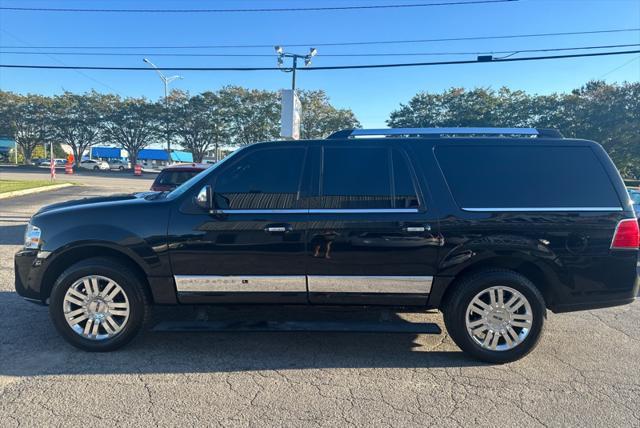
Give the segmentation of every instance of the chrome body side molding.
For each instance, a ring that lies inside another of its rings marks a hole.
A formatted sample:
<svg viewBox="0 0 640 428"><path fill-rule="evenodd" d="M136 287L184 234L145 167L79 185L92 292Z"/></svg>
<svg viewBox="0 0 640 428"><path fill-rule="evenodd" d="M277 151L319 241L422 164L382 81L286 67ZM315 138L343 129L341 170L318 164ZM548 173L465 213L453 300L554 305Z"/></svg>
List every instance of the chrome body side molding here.
<svg viewBox="0 0 640 428"><path fill-rule="evenodd" d="M393 213L416 213L420 211L415 208L390 208L388 209L229 209L217 210L217 212L227 214L338 214L361 213L380 213L384 214Z"/></svg>
<svg viewBox="0 0 640 428"><path fill-rule="evenodd" d="M310 209L308 213L315 214L323 214L362 213L416 213L420 211L415 208L390 208L388 209Z"/></svg>
<svg viewBox="0 0 640 428"><path fill-rule="evenodd" d="M433 278L432 276L317 276L311 275L307 277L308 283L308 288L310 293L373 293L396 294L429 294L431 289Z"/></svg>
<svg viewBox="0 0 640 428"><path fill-rule="evenodd" d="M517 207L495 208L479 208L463 207L461 210L473 212L616 212L623 211L623 207Z"/></svg>
<svg viewBox="0 0 640 428"><path fill-rule="evenodd" d="M383 294L422 294L426 295L430 293L433 280L433 276L334 276L314 275L306 276L302 275L282 276L227 276L205 275L174 275L175 281L178 293L263 293L267 292L280 293L338 293Z"/></svg>
<svg viewBox="0 0 640 428"><path fill-rule="evenodd" d="M176 286L178 293L232 293L255 292L265 292L284 293L288 292L299 293L307 293L307 287L306 277L303 275L281 276L227 276L205 275L175 275Z"/></svg>
<svg viewBox="0 0 640 428"><path fill-rule="evenodd" d="M225 214L307 214L309 210L307 209L220 209L222 210L217 210L217 212Z"/></svg>

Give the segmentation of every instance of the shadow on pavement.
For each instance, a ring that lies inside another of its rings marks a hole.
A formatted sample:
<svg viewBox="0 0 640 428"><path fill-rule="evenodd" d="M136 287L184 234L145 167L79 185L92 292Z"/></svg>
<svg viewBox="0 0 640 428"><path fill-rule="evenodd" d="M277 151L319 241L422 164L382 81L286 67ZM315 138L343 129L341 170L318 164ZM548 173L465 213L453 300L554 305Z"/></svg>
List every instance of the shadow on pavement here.
<svg viewBox="0 0 640 428"><path fill-rule="evenodd" d="M87 353L71 347L55 331L48 317L48 309L25 301L13 292L0 292L0 375L13 376L37 376L67 374L194 373L297 369L350 368L434 368L477 366L482 364L467 357L461 352L432 350L442 337L434 335L427 346L418 343L416 334L357 333L176 333L146 331L122 350L110 353ZM376 313L321 310L304 307L290 309L268 307L238 308L209 308L205 311L222 319L244 320L248 318L295 316L304 313L304 318L321 317L371 317ZM161 320L196 312L193 307L158 307L155 312L156 318Z"/></svg>

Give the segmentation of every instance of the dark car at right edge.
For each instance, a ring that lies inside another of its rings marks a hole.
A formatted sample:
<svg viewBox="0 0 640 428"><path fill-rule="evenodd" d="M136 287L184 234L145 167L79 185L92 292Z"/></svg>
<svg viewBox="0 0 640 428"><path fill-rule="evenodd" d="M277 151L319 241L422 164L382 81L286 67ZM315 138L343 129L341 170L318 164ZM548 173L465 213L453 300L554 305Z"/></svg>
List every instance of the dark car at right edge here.
<svg viewBox="0 0 640 428"><path fill-rule="evenodd" d="M87 351L109 351L123 346L141 331L152 305L224 305L255 304L371 307L379 306L442 310L449 335L462 350L481 360L498 363L517 360L533 350L542 335L547 309L557 313L631 304L638 294L638 223L623 181L603 147L592 141L564 138L555 130L504 128L436 128L426 129L344 130L322 140L263 142L243 148L171 191L73 201L45 207L33 216L27 228L24 248L16 254L16 291L25 298L47 305L57 331L72 344Z"/></svg>

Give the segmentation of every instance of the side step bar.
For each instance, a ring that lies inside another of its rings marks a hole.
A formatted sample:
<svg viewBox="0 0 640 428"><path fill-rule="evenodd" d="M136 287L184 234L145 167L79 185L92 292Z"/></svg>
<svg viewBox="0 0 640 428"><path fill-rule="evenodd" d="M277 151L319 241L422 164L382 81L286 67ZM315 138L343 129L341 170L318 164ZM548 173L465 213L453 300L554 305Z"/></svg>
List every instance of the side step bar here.
<svg viewBox="0 0 640 428"><path fill-rule="evenodd" d="M154 326L153 331L166 332L326 332L339 333L343 332L354 333L384 333L417 334L433 334L437 335L442 333L440 327L434 323L388 322L356 321L163 321Z"/></svg>

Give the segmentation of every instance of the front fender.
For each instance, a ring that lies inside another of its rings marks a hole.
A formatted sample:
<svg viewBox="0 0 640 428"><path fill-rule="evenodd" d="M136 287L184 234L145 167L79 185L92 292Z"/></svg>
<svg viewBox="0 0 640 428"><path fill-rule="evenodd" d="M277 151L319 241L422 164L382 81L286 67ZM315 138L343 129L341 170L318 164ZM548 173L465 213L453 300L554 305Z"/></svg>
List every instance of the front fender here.
<svg viewBox="0 0 640 428"><path fill-rule="evenodd" d="M52 259L72 249L76 249L80 247L102 247L117 251L127 256L137 263L147 274L159 275L170 274L170 272L163 272L166 268L159 255L166 251L166 237L156 237L144 238L124 228L106 224L96 224L94 225L79 225L60 231L56 230L50 237L47 230L43 230L43 243L42 250L51 252Z"/></svg>

